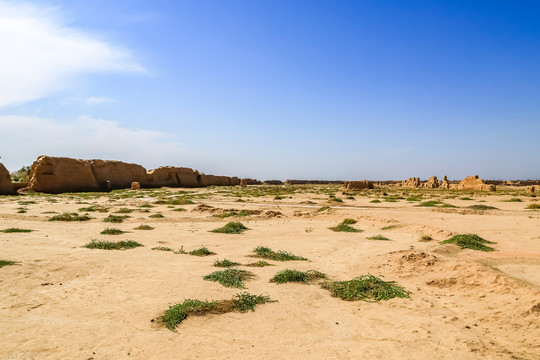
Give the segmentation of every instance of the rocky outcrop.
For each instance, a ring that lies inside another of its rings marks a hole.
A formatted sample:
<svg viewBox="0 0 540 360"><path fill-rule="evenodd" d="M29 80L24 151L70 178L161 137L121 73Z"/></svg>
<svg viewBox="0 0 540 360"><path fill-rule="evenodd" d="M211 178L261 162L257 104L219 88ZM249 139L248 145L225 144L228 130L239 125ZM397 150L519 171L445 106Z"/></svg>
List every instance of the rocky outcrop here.
<svg viewBox="0 0 540 360"><path fill-rule="evenodd" d="M134 182L139 183L141 188L170 187L198 187L214 185L239 185L240 179L233 177L206 175L190 168L176 167L162 167L148 171L140 165L117 161L95 160L86 160L58 157L40 156L34 163L30 172L28 184L28 191L51 193L78 192L109 191L116 189L129 189Z"/></svg>
<svg viewBox="0 0 540 360"><path fill-rule="evenodd" d="M167 167L161 167L148 171L147 178L146 187L160 187L164 186L171 187L202 187L202 174L197 171L190 168L165 166Z"/></svg>
<svg viewBox="0 0 540 360"><path fill-rule="evenodd" d="M428 188L439 188L440 184L436 176L433 176L429 178L427 182L423 184L423 187Z"/></svg>
<svg viewBox="0 0 540 360"><path fill-rule="evenodd" d="M405 181L402 182L402 187L409 188L416 188L420 187L420 179L415 177L411 178L410 178Z"/></svg>
<svg viewBox="0 0 540 360"><path fill-rule="evenodd" d="M11 179L11 177L8 170L6 169L2 163L0 163L0 195L11 195L15 193L15 189Z"/></svg>
<svg viewBox="0 0 540 360"><path fill-rule="evenodd" d="M359 190L370 189L374 189L374 186L372 182L367 180L364 180L360 181L345 181L343 186L343 190Z"/></svg>
<svg viewBox="0 0 540 360"><path fill-rule="evenodd" d="M496 186L491 184L485 184L484 180L479 178L478 175L475 175L467 177L458 184L457 185L457 190L464 190L485 191L496 191Z"/></svg>

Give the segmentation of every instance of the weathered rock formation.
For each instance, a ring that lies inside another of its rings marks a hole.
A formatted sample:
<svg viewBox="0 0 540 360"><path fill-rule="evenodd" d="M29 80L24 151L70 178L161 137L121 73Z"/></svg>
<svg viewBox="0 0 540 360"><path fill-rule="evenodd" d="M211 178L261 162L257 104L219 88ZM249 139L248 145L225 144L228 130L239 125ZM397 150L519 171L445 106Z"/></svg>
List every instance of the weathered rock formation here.
<svg viewBox="0 0 540 360"><path fill-rule="evenodd" d="M443 189L450 189L450 184L447 178L447 176L444 176L443 179L442 184L441 182L439 187Z"/></svg>
<svg viewBox="0 0 540 360"><path fill-rule="evenodd" d="M116 189L129 189L133 182L138 182L142 188L153 188L165 186L172 187L200 187L214 185L239 185L240 179L233 177L206 175L190 168L176 167L162 167L148 171L143 166L117 161L93 160L86 160L57 157L41 156L34 162L29 176L28 189L38 192L53 193L76 192L108 191Z"/></svg>
<svg viewBox="0 0 540 360"><path fill-rule="evenodd" d="M261 185L262 183L262 182L256 179L248 178L245 178L241 179L241 184L240 184L241 186L243 181L246 185Z"/></svg>
<svg viewBox="0 0 540 360"><path fill-rule="evenodd" d="M409 188L416 188L420 187L420 179L418 178L412 177L414 178L410 178L405 181L402 182L402 187Z"/></svg>
<svg viewBox="0 0 540 360"><path fill-rule="evenodd" d="M457 187L458 190L464 190L485 191L496 191L496 186L491 184L485 184L484 180L479 178L478 175L475 175L467 177L458 184Z"/></svg>
<svg viewBox="0 0 540 360"><path fill-rule="evenodd" d="M2 163L0 163L0 195L11 195L15 192L13 183L12 182L11 177L8 170L6 169Z"/></svg>
<svg viewBox="0 0 540 360"><path fill-rule="evenodd" d="M141 187L139 182L132 182L131 186L131 190L139 190L140 188Z"/></svg>
<svg viewBox="0 0 540 360"><path fill-rule="evenodd" d="M279 180L266 180L262 183L265 185L283 185L283 181Z"/></svg>
<svg viewBox="0 0 540 360"><path fill-rule="evenodd" d="M374 186L372 182L367 180L364 180L360 181L345 181L343 187L344 190L357 190L370 189L374 189Z"/></svg>
<svg viewBox="0 0 540 360"><path fill-rule="evenodd" d="M423 187L428 188L439 188L440 185L438 180L436 176L433 176L429 178L427 182L423 184Z"/></svg>

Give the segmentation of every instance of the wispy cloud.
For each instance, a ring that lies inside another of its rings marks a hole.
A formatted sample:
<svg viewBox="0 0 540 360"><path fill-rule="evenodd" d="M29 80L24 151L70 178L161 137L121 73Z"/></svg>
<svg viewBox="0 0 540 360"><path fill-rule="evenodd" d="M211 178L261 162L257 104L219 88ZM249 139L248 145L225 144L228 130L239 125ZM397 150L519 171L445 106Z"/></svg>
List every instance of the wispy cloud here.
<svg viewBox="0 0 540 360"><path fill-rule="evenodd" d="M140 129L126 128L115 122L92 118L84 116L74 121L65 123L47 119L16 116L0 116L0 138L2 162L10 169L14 170L33 161L40 155L63 156L81 158L94 158L119 160L141 164L150 168L162 165L183 165L178 163L179 158L185 161L190 154L188 149L181 143L166 133Z"/></svg>
<svg viewBox="0 0 540 360"><path fill-rule="evenodd" d="M39 7L22 2L8 2L0 0L0 71L0 108L10 105L14 105L49 96L62 89L68 87L74 76L86 73L105 72L145 72L144 68L137 63L129 52L98 38L91 34L65 25L63 18L56 9Z"/></svg>
<svg viewBox="0 0 540 360"><path fill-rule="evenodd" d="M112 98L106 97L91 97L86 100L86 104L89 105L90 105L111 104L117 102L117 100Z"/></svg>

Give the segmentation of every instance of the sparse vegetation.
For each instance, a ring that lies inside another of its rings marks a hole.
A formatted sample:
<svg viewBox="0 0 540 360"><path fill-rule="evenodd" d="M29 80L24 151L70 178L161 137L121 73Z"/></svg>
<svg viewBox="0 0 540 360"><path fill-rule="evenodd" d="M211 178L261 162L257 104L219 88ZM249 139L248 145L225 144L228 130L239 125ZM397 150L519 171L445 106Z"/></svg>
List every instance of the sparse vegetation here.
<svg viewBox="0 0 540 360"><path fill-rule="evenodd" d="M104 213L109 211L109 208L104 206L98 205L92 205L88 207L83 207L78 209L78 211L83 212L97 212Z"/></svg>
<svg viewBox="0 0 540 360"><path fill-rule="evenodd" d="M510 198L512 199L501 200L501 202L521 202L523 201L519 198Z"/></svg>
<svg viewBox="0 0 540 360"><path fill-rule="evenodd" d="M116 215L110 214L102 221L106 222L117 223L121 223L126 219L130 217L131 216L125 215Z"/></svg>
<svg viewBox="0 0 540 360"><path fill-rule="evenodd" d="M401 227L401 225L400 225L394 224L396 225L390 225L382 227L381 230L389 230Z"/></svg>
<svg viewBox="0 0 540 360"><path fill-rule="evenodd" d="M5 233L28 233L34 231L34 230L27 229L13 228L6 228L8 229L0 230L0 232Z"/></svg>
<svg viewBox="0 0 540 360"><path fill-rule="evenodd" d="M498 210L498 208L491 206L480 204L475 204L477 205L472 205L467 207L467 208L477 210Z"/></svg>
<svg viewBox="0 0 540 360"><path fill-rule="evenodd" d="M367 237L367 239L371 240L375 240L390 241L390 239L381 235L373 235L375 236Z"/></svg>
<svg viewBox="0 0 540 360"><path fill-rule="evenodd" d="M5 266L10 266L19 265L20 263L15 261L7 260L0 260L0 268L4 267Z"/></svg>
<svg viewBox="0 0 540 360"><path fill-rule="evenodd" d="M103 241L92 239L90 243L85 244L84 247L90 249L114 250L121 250L130 249L143 246L143 245L137 242L131 240L114 242L110 241Z"/></svg>
<svg viewBox="0 0 540 360"><path fill-rule="evenodd" d="M356 220L348 218L344 219L341 223L334 227L328 228L331 230L337 232L363 232L363 230L357 229L350 226L349 224L355 224Z"/></svg>
<svg viewBox="0 0 540 360"><path fill-rule="evenodd" d="M395 297L404 298L409 298L409 293L393 281L387 282L370 274L360 276L348 281L337 281L327 282L322 285L322 288L330 291L332 296L340 298L347 301L351 301L360 300L370 302L376 302L382 300L387 300Z"/></svg>
<svg viewBox="0 0 540 360"><path fill-rule="evenodd" d="M171 211L179 212L183 212L187 211L186 209L182 208L173 208L175 209L171 209Z"/></svg>
<svg viewBox="0 0 540 360"><path fill-rule="evenodd" d="M426 201L421 203L417 205L414 206L423 207L434 207L438 206L439 202L437 201Z"/></svg>
<svg viewBox="0 0 540 360"><path fill-rule="evenodd" d="M309 261L308 259L303 257L297 256L289 252L282 251L280 250L276 252L266 247L259 246L253 250L255 254L254 256L257 257L271 260L280 261Z"/></svg>
<svg viewBox="0 0 540 360"><path fill-rule="evenodd" d="M496 250L492 247L487 246L484 244L495 244L495 242L488 241L475 234L459 234L461 235L456 235L447 240L442 241L441 244L455 244L459 246L463 249L467 248L470 249L488 252Z"/></svg>
<svg viewBox="0 0 540 360"><path fill-rule="evenodd" d="M318 212L321 212L326 211L332 209L328 206L324 206L320 208L316 211Z"/></svg>
<svg viewBox="0 0 540 360"><path fill-rule="evenodd" d="M532 210L536 210L540 209L540 204L530 204L525 208L528 209Z"/></svg>
<svg viewBox="0 0 540 360"><path fill-rule="evenodd" d="M155 213L157 214L150 215L149 218L165 218L163 217L165 216L160 213Z"/></svg>
<svg viewBox="0 0 540 360"><path fill-rule="evenodd" d="M249 271L230 268L229 269L214 272L210 274L203 277L204 280L218 282L222 285L226 287L232 287L241 289L245 288L244 281L248 280L254 277L253 273Z"/></svg>
<svg viewBox="0 0 540 360"><path fill-rule="evenodd" d="M200 256L200 257L204 256L215 255L215 253L210 251L209 249L205 247L201 247L201 248L194 250L190 251L188 254L195 256Z"/></svg>
<svg viewBox="0 0 540 360"><path fill-rule="evenodd" d="M188 299L181 303L172 306L159 318L159 322L163 323L169 330L174 331L179 324L189 316L202 316L208 314L221 314L235 311L243 313L250 311L254 311L256 305L273 302L268 296L254 295L245 292L237 294L232 300L210 301L212 302Z"/></svg>
<svg viewBox="0 0 540 360"><path fill-rule="evenodd" d="M297 270L291 270L287 269L277 273L270 281L274 283L281 284L289 282L293 282L308 283L315 280L320 279L327 279L325 274L315 270L309 270L304 272Z"/></svg>
<svg viewBox="0 0 540 360"><path fill-rule="evenodd" d="M155 228L148 225L140 225L137 227L133 229L138 230L152 230Z"/></svg>
<svg viewBox="0 0 540 360"><path fill-rule="evenodd" d="M227 267L225 268L241 265L240 263L231 261L226 259L222 260L217 260L216 258L213 265L216 267Z"/></svg>
<svg viewBox="0 0 540 360"><path fill-rule="evenodd" d="M126 232L119 229L113 228L107 228L100 232L100 234L105 235L119 235L124 233Z"/></svg>
<svg viewBox="0 0 540 360"><path fill-rule="evenodd" d="M240 234L249 229L241 223L239 222L230 222L225 225L225 226L210 231L216 233L236 234Z"/></svg>
<svg viewBox="0 0 540 360"><path fill-rule="evenodd" d="M157 246L159 247L154 247L150 249L152 250L163 251L174 252L174 250L170 248L161 246Z"/></svg>
<svg viewBox="0 0 540 360"><path fill-rule="evenodd" d="M67 222L74 221L87 221L91 219L92 219L88 214L80 215L77 213L70 213L66 212L61 214L52 217L47 220L50 221L63 221Z"/></svg>
<svg viewBox="0 0 540 360"><path fill-rule="evenodd" d="M192 200L184 198L179 198L175 199L161 199L154 202L154 204L169 205L185 205L194 204L194 202Z"/></svg>
<svg viewBox="0 0 540 360"><path fill-rule="evenodd" d="M120 208L120 209L115 212L115 213L119 213L128 214L133 212L134 210L135 209L124 208Z"/></svg>
<svg viewBox="0 0 540 360"><path fill-rule="evenodd" d="M371 200L370 203L380 203L382 202L378 199L373 199L375 200Z"/></svg>
<svg viewBox="0 0 540 360"><path fill-rule="evenodd" d="M272 266L276 266L273 264L271 264L263 260L262 260L252 263L245 264L244 266L249 267L261 267Z"/></svg>
<svg viewBox="0 0 540 360"><path fill-rule="evenodd" d="M421 237L419 241L422 242L428 242L433 240L434 239L430 236L428 235L425 235L421 236Z"/></svg>
<svg viewBox="0 0 540 360"><path fill-rule="evenodd" d="M236 216L237 217L243 217L247 216L256 215L260 213L260 211L254 210L242 210L238 211L234 210L232 211L228 211L221 214L214 214L213 216L215 217L224 218Z"/></svg>

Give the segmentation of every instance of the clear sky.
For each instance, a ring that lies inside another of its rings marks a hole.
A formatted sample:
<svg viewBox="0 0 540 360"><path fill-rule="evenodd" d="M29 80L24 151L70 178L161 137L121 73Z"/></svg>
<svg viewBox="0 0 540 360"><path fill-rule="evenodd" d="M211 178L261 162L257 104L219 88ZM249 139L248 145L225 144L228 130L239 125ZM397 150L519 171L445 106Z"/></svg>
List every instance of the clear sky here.
<svg viewBox="0 0 540 360"><path fill-rule="evenodd" d="M540 179L540 1L427 1L207 0L64 0L0 1L0 157L10 171L32 163L40 155L111 159L140 163L148 169L162 165L187 166L207 173L264 179L306 178L315 179L397 179L448 175L451 180L475 174L491 179Z"/></svg>

